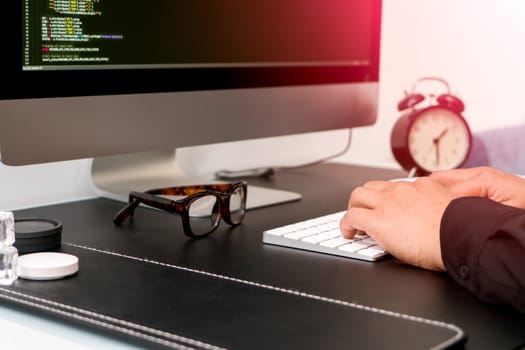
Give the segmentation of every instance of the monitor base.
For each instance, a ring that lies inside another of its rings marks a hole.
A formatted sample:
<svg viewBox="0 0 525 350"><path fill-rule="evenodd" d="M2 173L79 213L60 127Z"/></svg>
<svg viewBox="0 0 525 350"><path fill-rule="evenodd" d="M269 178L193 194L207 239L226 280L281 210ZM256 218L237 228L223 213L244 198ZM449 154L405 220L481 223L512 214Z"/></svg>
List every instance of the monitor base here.
<svg viewBox="0 0 525 350"><path fill-rule="evenodd" d="M127 203L129 191L143 191L155 188L225 182L213 178L213 176L191 175L186 174L179 166L175 160L175 151L161 151L94 158L91 167L91 177L94 190L99 196ZM300 200L302 195L294 192L267 188L259 186L248 185L247 210Z"/></svg>

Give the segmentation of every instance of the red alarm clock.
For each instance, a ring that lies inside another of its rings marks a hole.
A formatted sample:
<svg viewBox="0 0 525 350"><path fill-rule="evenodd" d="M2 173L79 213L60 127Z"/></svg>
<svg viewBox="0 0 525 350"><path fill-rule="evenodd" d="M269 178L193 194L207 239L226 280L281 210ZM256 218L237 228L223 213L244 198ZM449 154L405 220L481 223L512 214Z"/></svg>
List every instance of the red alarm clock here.
<svg viewBox="0 0 525 350"><path fill-rule="evenodd" d="M391 133L391 148L396 161L406 170L415 175L422 176L438 170L447 170L461 167L468 157L472 146L472 135L468 123L461 114L464 109L464 104L460 99L451 94L448 83L443 79L432 77L426 77L416 81L411 91L398 104L398 110L404 112L395 123ZM447 92L437 96L431 94L427 96L416 92L417 85L424 81L430 80L439 82L446 87ZM416 108L428 97L430 104L422 108Z"/></svg>

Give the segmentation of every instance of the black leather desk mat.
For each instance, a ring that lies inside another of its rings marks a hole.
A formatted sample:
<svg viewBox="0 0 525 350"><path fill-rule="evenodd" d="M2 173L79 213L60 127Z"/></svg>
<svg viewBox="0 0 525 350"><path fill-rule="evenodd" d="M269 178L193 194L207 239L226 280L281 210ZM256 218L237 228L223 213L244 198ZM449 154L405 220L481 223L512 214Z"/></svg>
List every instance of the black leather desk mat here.
<svg viewBox="0 0 525 350"><path fill-rule="evenodd" d="M1 289L2 293L13 300L31 303L31 307L45 306L45 311L52 313L59 310L61 316L78 322L135 337L140 341L150 341L157 345L176 348L181 344L203 350L212 346L235 349L310 349L341 348L374 349L381 348L410 349L429 349L443 344L454 343L462 338L461 330L446 325L363 309L329 299L323 300L291 290L274 289L270 286L215 276L155 263L65 245L63 250L79 256L81 269L78 275L64 280L52 282L17 281L13 288Z"/></svg>
<svg viewBox="0 0 525 350"><path fill-rule="evenodd" d="M511 349L524 342L525 316L512 311L480 303L467 292L450 281L447 276L410 267L394 259L371 263L265 245L261 243L262 230L344 208L351 188L370 178L389 178L400 176L400 172L370 168L326 164L316 167L280 173L269 185L302 192L304 197L301 201L249 212L243 225L232 230L222 223L218 232L203 240L193 241L185 238L176 218L153 210L141 209L133 222L116 229L111 222L112 215L123 205L110 200L98 199L37 208L16 212L17 217L35 216L56 218L64 223L63 241L97 249L160 262L261 284L258 288L245 283L184 271L83 249L64 244L63 249L81 256L80 273L71 279L53 282L18 281L13 289L44 297L67 304L71 292L81 307L92 307L105 314L112 313L132 317L135 323L147 322L178 335L232 348L299 348L303 345L319 348L318 342L324 343L322 348L374 348L373 343L363 347L356 346L362 339L381 342L376 348L428 348L412 342L427 341L426 333L436 331L436 337L450 337L449 330L439 327L425 326L372 312L365 312L347 305L335 305L334 300L365 305L394 312L457 325L468 334L468 349ZM288 292L298 291L332 300L321 301ZM155 303L153 308L128 307L137 301ZM332 335L336 331L351 339L341 345ZM114 265L116 273L111 276L101 277L106 266ZM85 293L85 282L89 291L103 285L98 294ZM285 291L271 290L265 286L282 287ZM199 324L180 324L188 319ZM204 304L194 304L192 300L201 300ZM414 341L404 338L415 334ZM155 297L141 299L142 294ZM30 305L29 310L39 311Z"/></svg>

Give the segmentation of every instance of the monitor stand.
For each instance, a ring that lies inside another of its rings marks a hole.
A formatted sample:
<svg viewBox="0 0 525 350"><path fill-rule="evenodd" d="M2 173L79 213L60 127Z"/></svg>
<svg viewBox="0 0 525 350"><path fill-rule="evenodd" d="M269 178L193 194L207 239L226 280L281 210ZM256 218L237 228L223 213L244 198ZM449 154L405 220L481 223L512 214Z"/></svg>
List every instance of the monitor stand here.
<svg viewBox="0 0 525 350"><path fill-rule="evenodd" d="M91 167L91 177L95 192L100 196L120 201L127 202L130 190L143 191L154 188L215 183L225 182L214 179L213 176L191 175L184 172L176 162L175 151L159 151L94 158ZM266 188L258 186L248 185L247 209L251 209L299 200L301 195L294 192Z"/></svg>

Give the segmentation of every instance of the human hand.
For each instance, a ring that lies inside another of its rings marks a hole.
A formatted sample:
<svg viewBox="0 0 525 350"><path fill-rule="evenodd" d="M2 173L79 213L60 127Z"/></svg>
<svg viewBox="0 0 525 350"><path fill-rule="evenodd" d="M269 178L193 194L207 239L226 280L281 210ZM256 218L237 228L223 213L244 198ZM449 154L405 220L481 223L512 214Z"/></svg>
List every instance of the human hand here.
<svg viewBox="0 0 525 350"><path fill-rule="evenodd" d="M478 168L458 169L432 173L429 177L446 188L450 192L458 196L471 196L484 197L506 205L521 208L525 208L525 179L490 167L476 167Z"/></svg>
<svg viewBox="0 0 525 350"><path fill-rule="evenodd" d="M340 226L343 236L349 238L360 231L366 232L384 248L394 256L410 264L428 269L441 271L445 270L441 256L440 239L440 226L441 218L450 201L456 197L440 185L426 177L422 177L413 182L406 182L372 181L354 189L349 199L347 212L341 221Z"/></svg>

